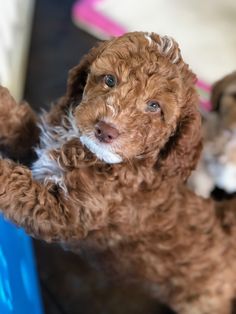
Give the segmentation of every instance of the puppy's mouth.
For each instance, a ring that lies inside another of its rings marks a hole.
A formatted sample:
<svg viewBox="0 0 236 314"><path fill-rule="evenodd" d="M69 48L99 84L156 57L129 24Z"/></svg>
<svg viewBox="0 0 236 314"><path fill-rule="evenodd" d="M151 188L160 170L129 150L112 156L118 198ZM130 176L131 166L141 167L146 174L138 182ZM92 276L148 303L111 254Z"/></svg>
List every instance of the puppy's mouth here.
<svg viewBox="0 0 236 314"><path fill-rule="evenodd" d="M107 143L107 144L99 142L98 140L87 135L81 135L80 138L81 143L88 148L91 152L97 156L97 158L109 164L113 164L120 163L123 161L123 158L113 150L111 145Z"/></svg>

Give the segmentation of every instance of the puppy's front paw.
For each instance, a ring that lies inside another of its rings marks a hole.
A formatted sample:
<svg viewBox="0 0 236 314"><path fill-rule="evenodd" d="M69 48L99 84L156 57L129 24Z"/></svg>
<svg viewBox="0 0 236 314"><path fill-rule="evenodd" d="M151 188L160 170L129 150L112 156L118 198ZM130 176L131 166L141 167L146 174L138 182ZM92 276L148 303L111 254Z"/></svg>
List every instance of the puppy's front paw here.
<svg viewBox="0 0 236 314"><path fill-rule="evenodd" d="M0 86L0 141L2 142L6 138L10 136L11 136L12 131L12 125L14 122L14 114L17 109L18 105L12 96L7 88Z"/></svg>

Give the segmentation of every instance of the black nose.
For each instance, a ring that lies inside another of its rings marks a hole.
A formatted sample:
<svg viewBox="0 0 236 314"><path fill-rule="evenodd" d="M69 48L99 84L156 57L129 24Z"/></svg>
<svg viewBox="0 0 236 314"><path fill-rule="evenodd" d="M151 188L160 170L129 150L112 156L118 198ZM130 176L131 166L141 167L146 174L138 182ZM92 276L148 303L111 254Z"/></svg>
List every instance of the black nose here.
<svg viewBox="0 0 236 314"><path fill-rule="evenodd" d="M119 133L117 129L109 124L103 121L99 121L95 126L95 136L100 142L107 143L112 143L119 135Z"/></svg>

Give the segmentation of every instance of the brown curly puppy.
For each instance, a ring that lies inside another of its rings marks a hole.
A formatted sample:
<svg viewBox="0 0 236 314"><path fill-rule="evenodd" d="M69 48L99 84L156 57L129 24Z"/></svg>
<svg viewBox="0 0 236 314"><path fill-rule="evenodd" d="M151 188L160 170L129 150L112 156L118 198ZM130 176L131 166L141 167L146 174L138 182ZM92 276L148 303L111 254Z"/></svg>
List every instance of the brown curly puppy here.
<svg viewBox="0 0 236 314"><path fill-rule="evenodd" d="M194 88L195 76L184 62L177 44L174 40L151 33L136 32L102 43L91 51L78 65L70 71L66 95L42 119L40 141L35 130L35 116L29 112L31 124L25 125L21 112L25 105L17 106L4 89L1 105L0 123L5 146L12 146L5 130L18 130L18 125L22 124L22 133L14 136L23 139L25 132L32 133L31 142L40 142L36 149L37 158L30 169L9 160L0 160L0 206L4 215L35 237L49 241L57 241L77 252L84 252L97 258L105 269L125 280L136 280L162 301L168 304L176 311L183 314L230 314L232 300L235 294L236 263L235 236L236 221L233 203L228 203L227 211L222 209L226 204L217 204L210 200L204 200L187 189L185 182L197 162L201 150L200 117L198 110L198 98ZM27 140L25 144L25 152L32 150ZM4 117L14 115L10 121ZM18 142L19 149L24 144Z"/></svg>

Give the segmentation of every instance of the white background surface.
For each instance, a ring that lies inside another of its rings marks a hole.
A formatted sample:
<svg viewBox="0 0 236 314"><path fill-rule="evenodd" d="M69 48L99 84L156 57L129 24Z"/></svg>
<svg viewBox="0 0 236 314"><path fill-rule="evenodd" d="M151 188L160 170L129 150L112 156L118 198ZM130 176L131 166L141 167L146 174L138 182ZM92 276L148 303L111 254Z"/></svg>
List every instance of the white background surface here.
<svg viewBox="0 0 236 314"><path fill-rule="evenodd" d="M30 32L33 13L34 0L0 0L0 84L8 88L16 99L18 100L22 98L22 93L24 85L27 56Z"/></svg>
<svg viewBox="0 0 236 314"><path fill-rule="evenodd" d="M236 0L146 0L142 1L138 0L103 0L98 3L97 9L125 27L129 31L139 30L146 31L153 31L163 35L169 35L175 38L179 42L183 56L200 78L207 82L211 83L236 69Z"/></svg>

